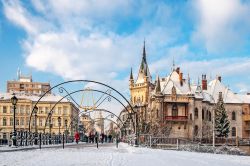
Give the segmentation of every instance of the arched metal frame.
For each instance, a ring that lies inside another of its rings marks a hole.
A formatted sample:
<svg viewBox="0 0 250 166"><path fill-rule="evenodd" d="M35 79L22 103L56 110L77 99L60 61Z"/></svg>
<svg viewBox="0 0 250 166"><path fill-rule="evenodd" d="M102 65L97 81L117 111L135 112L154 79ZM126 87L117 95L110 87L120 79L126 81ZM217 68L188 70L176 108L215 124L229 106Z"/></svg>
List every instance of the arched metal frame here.
<svg viewBox="0 0 250 166"><path fill-rule="evenodd" d="M71 96L73 94L80 92L87 91L91 91L100 92L100 93L108 95L105 99L108 97L111 97L117 101L128 111L124 104L118 99L112 95L106 92L100 90L90 89L85 89L79 90L69 93L63 88L67 93L67 95L63 97L55 103L53 107L51 108L50 112L49 112L45 122L44 132L45 132L48 120L52 115L53 113L53 111L57 104L61 102L61 101L69 96L70 96L71 99L74 100ZM96 109L94 110L90 110L93 111L102 111L110 113L114 115L122 122L120 118L116 115L110 111L103 109ZM77 102L74 101L74 103L78 105L79 106ZM79 113L78 116L80 115ZM72 120L71 121L72 123Z"/></svg>
<svg viewBox="0 0 250 166"><path fill-rule="evenodd" d="M89 113L100 111L111 113L109 115L104 118L104 119L111 115L112 115L116 116L118 120L122 123L122 126L120 127L121 129L124 125L123 121L118 117L120 116L118 116L112 112L105 109L95 109L97 110L92 110L88 112L87 112L83 110L79 112L77 117L73 117L73 118L70 122L68 127L70 127L74 121L74 120L78 120L78 117L83 114L87 115ZM47 126L45 123L44 132L44 134L46 130L46 126ZM52 115L50 115L49 114L47 118L50 118L48 117ZM113 122L115 122L117 124L114 120Z"/></svg>
<svg viewBox="0 0 250 166"><path fill-rule="evenodd" d="M93 83L101 85L105 87L109 88L114 91L122 97L126 102L131 109L131 114L128 110L127 107L122 104L123 103L119 101L121 100L118 100L120 104L121 103L124 107L128 112L130 116L132 114L136 114L136 113L133 108L129 101L118 91L114 88L106 84L100 82L89 80L70 80L72 81L68 81L60 83L54 86L47 91L38 99L33 108L30 115L29 122L29 133L31 129L31 120L34 110L34 109L44 96L50 92L57 87L58 87L65 84L79 82ZM105 92L103 93L106 93L107 95L111 95ZM46 118L46 122L47 124L47 120ZM50 115L49 113L48 116ZM60 91L60 88L59 89ZM135 125L134 126L135 128Z"/></svg>

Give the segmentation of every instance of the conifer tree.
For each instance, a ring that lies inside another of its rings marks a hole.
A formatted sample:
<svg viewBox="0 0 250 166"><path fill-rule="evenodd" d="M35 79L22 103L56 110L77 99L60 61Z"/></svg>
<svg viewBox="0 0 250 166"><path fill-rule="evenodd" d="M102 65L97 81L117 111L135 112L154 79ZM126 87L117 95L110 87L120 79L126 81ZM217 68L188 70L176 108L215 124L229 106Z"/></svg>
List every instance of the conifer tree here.
<svg viewBox="0 0 250 166"><path fill-rule="evenodd" d="M216 136L219 137L228 137L228 136L230 129L230 122L229 122L227 114L225 109L223 100L221 91L219 94L219 98L216 106L215 113L215 126Z"/></svg>

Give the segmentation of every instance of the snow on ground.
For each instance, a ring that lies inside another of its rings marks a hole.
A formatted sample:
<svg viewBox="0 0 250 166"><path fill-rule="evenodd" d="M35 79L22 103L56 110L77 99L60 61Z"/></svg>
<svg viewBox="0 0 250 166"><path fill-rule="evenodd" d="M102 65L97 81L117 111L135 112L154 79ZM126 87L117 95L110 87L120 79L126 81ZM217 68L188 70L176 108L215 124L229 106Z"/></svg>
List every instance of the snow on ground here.
<svg viewBox="0 0 250 166"><path fill-rule="evenodd" d="M96 148L95 145L79 145L75 147L67 147L64 149L60 148L40 149L26 151L10 152L0 153L0 165L3 166L61 166L74 166L78 165L95 166L167 166L165 165L174 166L234 166L250 166L250 156L244 156L222 155L215 154L201 153L167 150L160 150L144 148L138 148L129 146L126 144L120 143L118 149L112 144L101 145L99 149Z"/></svg>

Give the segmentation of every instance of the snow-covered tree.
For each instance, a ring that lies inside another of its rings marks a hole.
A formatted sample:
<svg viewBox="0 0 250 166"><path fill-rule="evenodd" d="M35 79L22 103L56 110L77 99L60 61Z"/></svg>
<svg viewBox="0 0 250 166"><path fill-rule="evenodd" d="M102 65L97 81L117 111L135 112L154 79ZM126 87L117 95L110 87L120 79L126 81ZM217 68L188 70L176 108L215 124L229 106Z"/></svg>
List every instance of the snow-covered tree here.
<svg viewBox="0 0 250 166"><path fill-rule="evenodd" d="M223 100L221 91L219 94L219 98L216 106L215 115L215 126L216 136L219 137L228 137L228 136L230 129L230 122L229 122L227 114L225 109Z"/></svg>

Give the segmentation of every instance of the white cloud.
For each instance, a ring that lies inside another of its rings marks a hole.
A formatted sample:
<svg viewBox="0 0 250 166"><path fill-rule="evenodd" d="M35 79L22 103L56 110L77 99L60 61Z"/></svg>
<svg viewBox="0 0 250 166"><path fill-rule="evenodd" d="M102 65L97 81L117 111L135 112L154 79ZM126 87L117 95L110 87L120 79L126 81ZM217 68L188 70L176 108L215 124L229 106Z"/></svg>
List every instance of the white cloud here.
<svg viewBox="0 0 250 166"><path fill-rule="evenodd" d="M194 15L196 15L198 23L197 22L196 30L193 36L193 40L197 42L197 43L202 42L209 53L219 53L230 50L237 50L245 46L247 38L249 38L249 34L250 22L249 18L250 10L250 3L244 1L238 0L199 0L201 1L195 0L194 5L196 9Z"/></svg>

